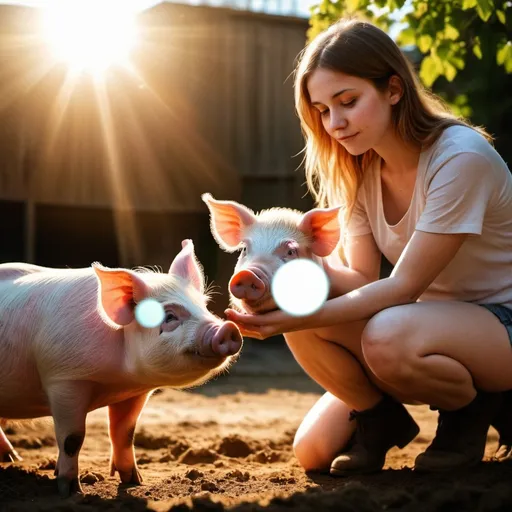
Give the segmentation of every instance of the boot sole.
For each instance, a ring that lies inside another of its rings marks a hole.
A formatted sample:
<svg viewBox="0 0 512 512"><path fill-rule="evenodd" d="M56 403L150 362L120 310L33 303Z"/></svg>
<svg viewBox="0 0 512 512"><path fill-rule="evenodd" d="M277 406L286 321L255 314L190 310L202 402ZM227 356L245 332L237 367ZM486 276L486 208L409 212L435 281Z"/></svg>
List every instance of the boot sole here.
<svg viewBox="0 0 512 512"><path fill-rule="evenodd" d="M334 468L330 468L330 476L346 477L362 475L376 473L382 470L383 465L379 465L379 467L349 470L338 470Z"/></svg>
<svg viewBox="0 0 512 512"><path fill-rule="evenodd" d="M480 464L482 461L483 455L482 457L473 459L463 464L458 465L454 466L436 467L421 466L421 463L419 466L415 464L413 468L414 472L427 474L428 473L444 473L474 467Z"/></svg>

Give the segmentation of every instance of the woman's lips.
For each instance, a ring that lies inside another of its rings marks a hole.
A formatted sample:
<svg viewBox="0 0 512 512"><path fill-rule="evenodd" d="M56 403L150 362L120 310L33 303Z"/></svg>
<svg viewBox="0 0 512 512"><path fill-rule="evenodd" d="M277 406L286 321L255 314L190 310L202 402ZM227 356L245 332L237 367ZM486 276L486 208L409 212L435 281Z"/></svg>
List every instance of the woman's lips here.
<svg viewBox="0 0 512 512"><path fill-rule="evenodd" d="M357 133L343 137L340 137L336 139L340 142L345 141L351 139L352 139L358 135L359 133L358 131Z"/></svg>

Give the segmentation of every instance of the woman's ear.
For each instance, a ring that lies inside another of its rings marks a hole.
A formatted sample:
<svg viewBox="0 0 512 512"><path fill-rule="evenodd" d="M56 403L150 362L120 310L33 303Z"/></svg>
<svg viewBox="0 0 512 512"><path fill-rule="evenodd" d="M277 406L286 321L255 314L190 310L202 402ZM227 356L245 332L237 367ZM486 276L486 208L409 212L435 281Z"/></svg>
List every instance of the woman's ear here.
<svg viewBox="0 0 512 512"><path fill-rule="evenodd" d="M398 75L394 74L389 79L388 85L389 99L391 105L396 105L400 100L403 95L403 84L401 79Z"/></svg>

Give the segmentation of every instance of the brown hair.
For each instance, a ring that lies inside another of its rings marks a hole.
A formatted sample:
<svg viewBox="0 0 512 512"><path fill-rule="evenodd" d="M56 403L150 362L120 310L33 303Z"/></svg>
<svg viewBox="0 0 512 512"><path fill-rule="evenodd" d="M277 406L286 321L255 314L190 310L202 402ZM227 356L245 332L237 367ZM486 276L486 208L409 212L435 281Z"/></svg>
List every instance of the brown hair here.
<svg viewBox="0 0 512 512"><path fill-rule="evenodd" d="M341 204L345 225L353 209L364 171L377 155L372 149L359 156L352 156L324 130L318 110L312 107L306 83L314 70L322 68L370 80L380 92L386 90L390 76L397 75L402 82L403 94L399 102L392 107L392 123L398 135L406 142L426 148L433 144L445 128L454 125L464 125L475 129L491 141L491 137L482 129L471 125L465 120L454 115L440 98L429 92L423 87L408 60L393 40L383 31L370 23L354 19L341 19L316 37L302 52L295 74L295 104L305 139L305 167L308 186L318 205L323 207Z"/></svg>

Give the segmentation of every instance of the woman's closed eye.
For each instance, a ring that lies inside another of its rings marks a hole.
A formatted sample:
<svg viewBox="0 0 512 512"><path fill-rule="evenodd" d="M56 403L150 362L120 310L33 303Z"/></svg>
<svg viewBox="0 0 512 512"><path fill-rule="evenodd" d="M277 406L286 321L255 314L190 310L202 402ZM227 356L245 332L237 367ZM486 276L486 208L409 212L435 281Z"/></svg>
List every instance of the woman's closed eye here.
<svg viewBox="0 0 512 512"><path fill-rule="evenodd" d="M357 98L353 98L349 100L344 102L340 102L341 107L349 108L354 107L357 101ZM325 116L329 113L329 109L317 109L320 115L320 116L324 117Z"/></svg>
<svg viewBox="0 0 512 512"><path fill-rule="evenodd" d="M342 102L341 105L349 108L355 105L356 103L356 98L354 98L346 102Z"/></svg>

